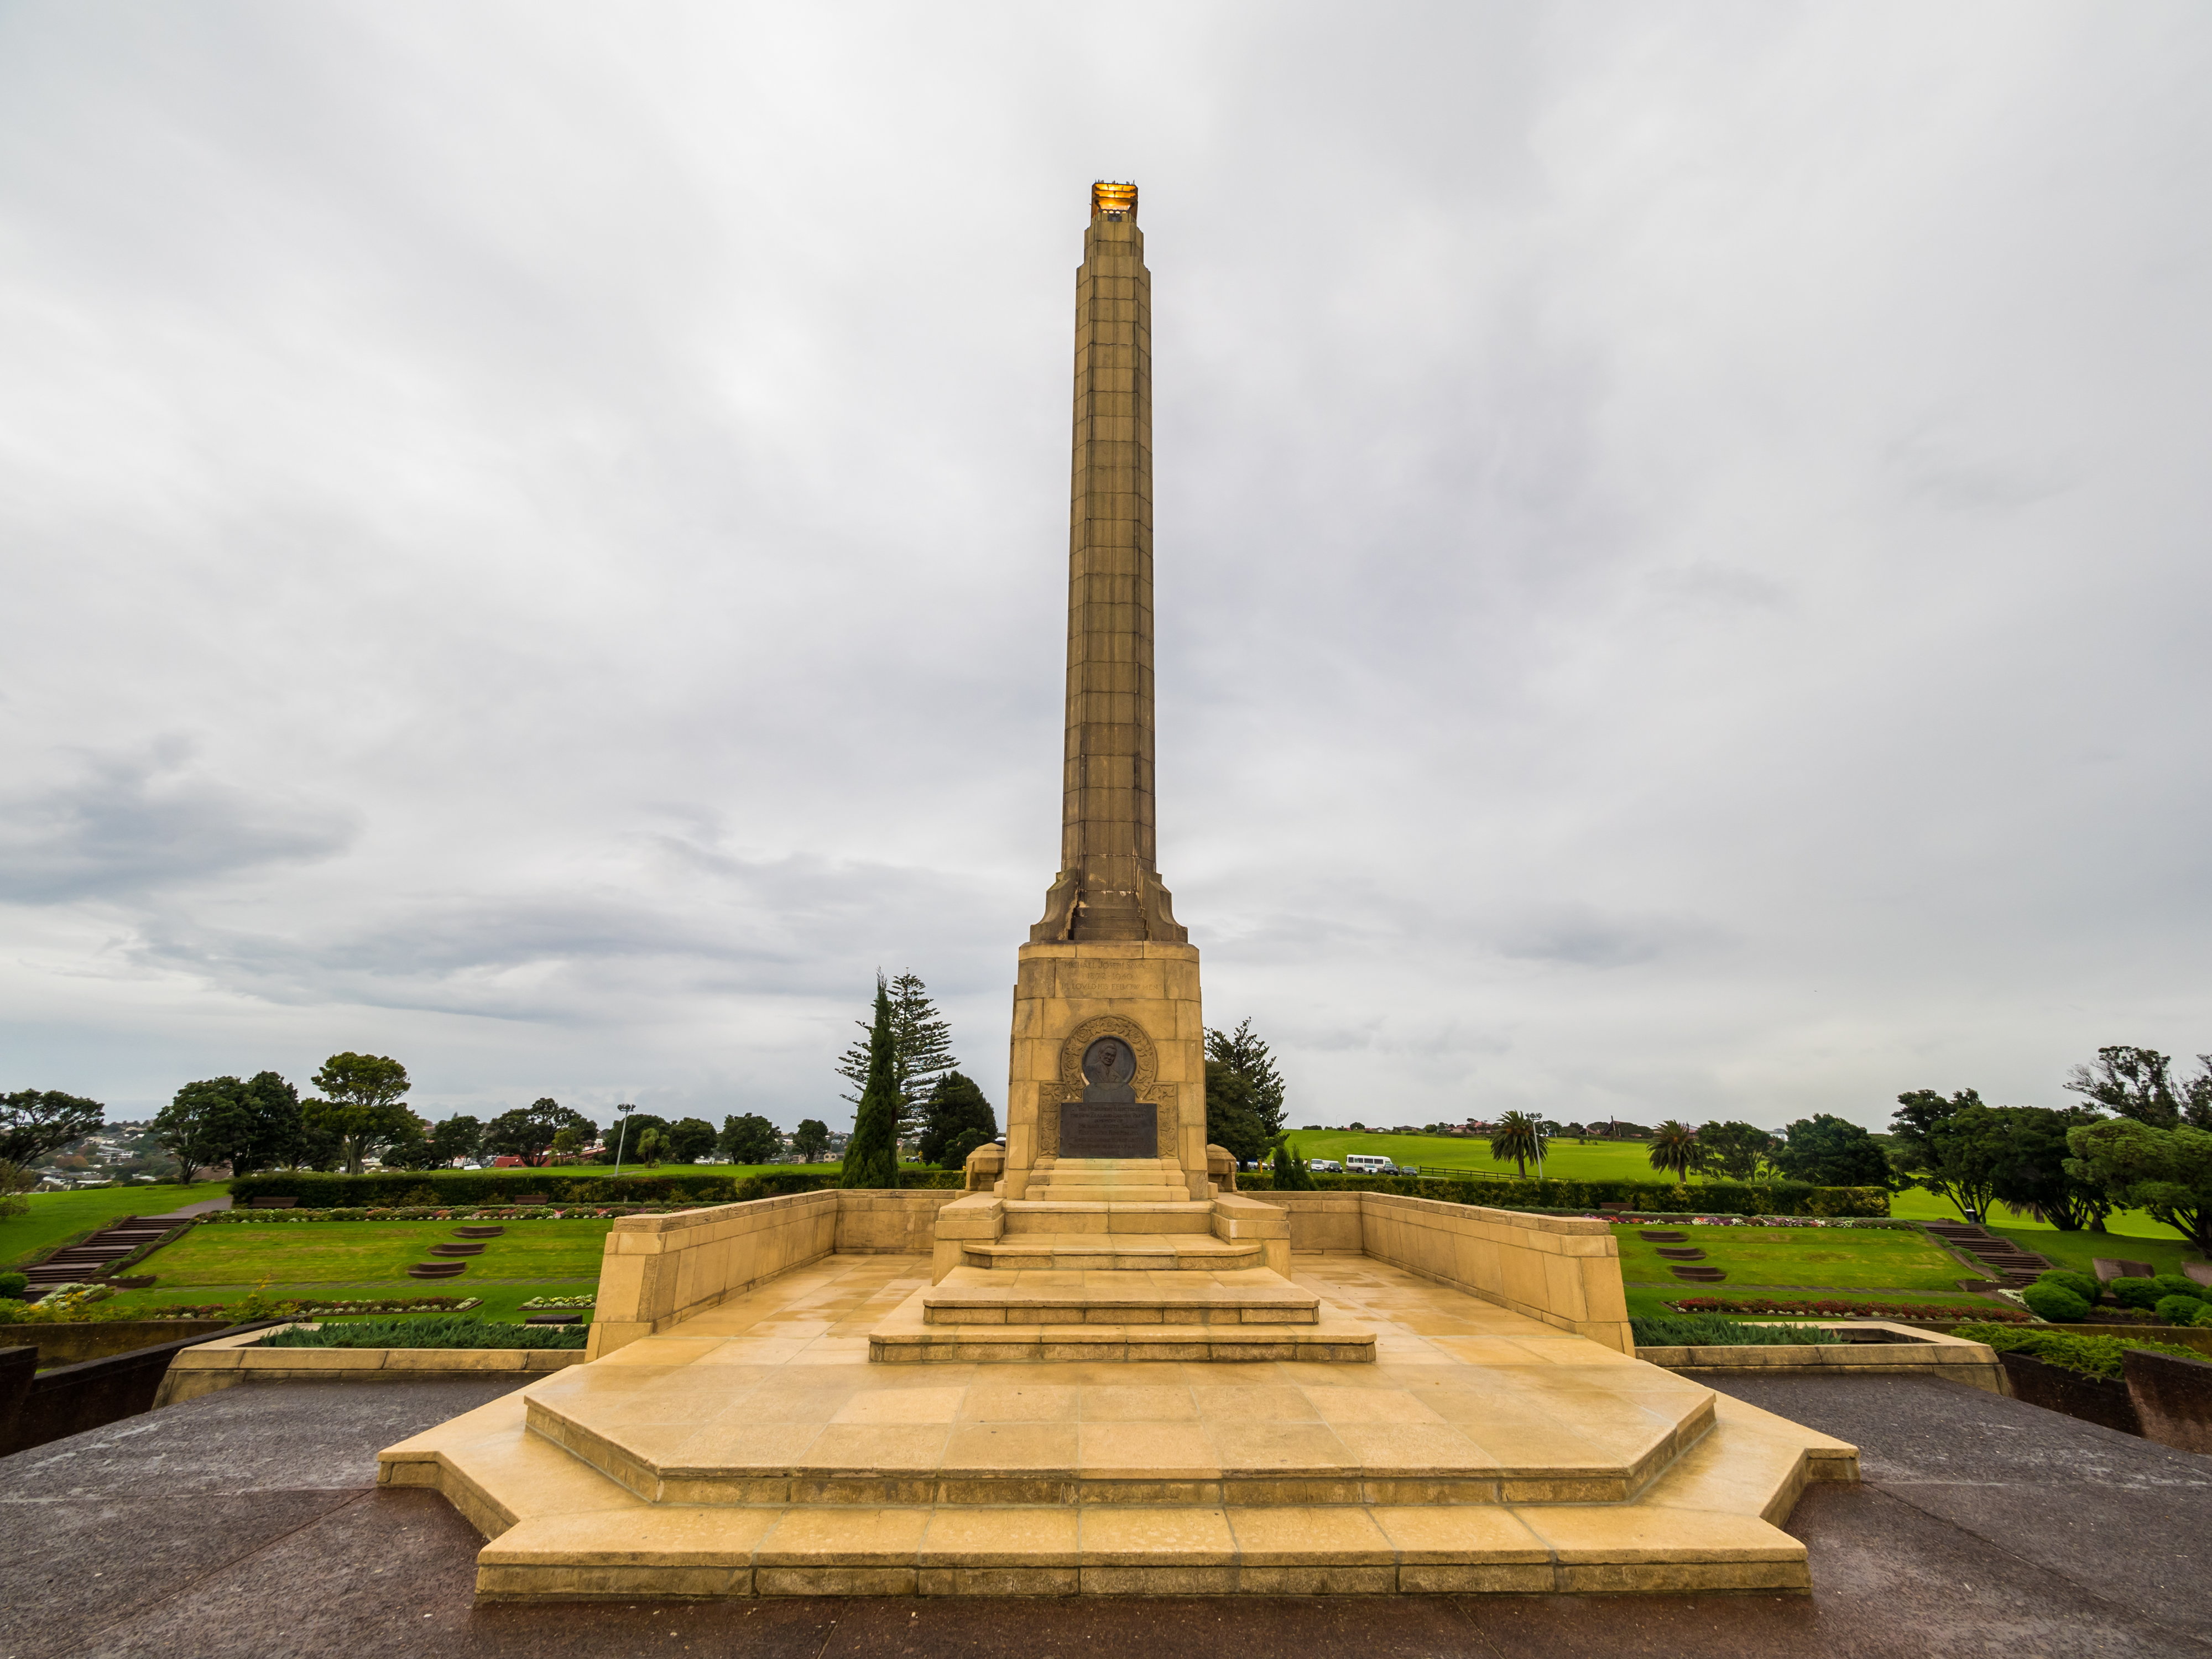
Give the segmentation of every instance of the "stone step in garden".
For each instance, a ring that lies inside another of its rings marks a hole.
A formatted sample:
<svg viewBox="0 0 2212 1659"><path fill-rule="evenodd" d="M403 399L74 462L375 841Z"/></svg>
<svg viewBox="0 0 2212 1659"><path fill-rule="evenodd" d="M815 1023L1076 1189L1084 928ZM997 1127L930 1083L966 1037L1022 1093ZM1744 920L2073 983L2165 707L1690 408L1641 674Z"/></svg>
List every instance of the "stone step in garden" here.
<svg viewBox="0 0 2212 1659"><path fill-rule="evenodd" d="M961 1267L921 1296L925 1323L933 1326L1168 1325L1313 1325L1318 1321L1319 1297L1266 1268L1201 1272L994 1272Z"/></svg>
<svg viewBox="0 0 2212 1659"><path fill-rule="evenodd" d="M1257 1240L1229 1242L1205 1234L1079 1232L1075 1233L1011 1232L998 1240L964 1240L961 1245L963 1266L1000 1271L1048 1269L1059 1271L1201 1271L1264 1267L1263 1246Z"/></svg>
<svg viewBox="0 0 2212 1659"><path fill-rule="evenodd" d="M1084 1233L1210 1234L1214 1212L1211 1201L1193 1202L1180 1197L1175 1200L1153 1202L1007 1200L1003 1207L1006 1234L1074 1234Z"/></svg>

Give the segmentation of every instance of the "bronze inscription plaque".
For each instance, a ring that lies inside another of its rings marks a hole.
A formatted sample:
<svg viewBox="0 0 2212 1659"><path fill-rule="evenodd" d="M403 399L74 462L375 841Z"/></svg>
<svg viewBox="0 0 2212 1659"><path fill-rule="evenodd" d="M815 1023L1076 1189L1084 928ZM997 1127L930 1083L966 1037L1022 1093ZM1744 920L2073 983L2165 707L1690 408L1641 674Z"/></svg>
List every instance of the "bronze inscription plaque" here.
<svg viewBox="0 0 2212 1659"><path fill-rule="evenodd" d="M1150 1158L1158 1157L1157 1107L1152 1103L1087 1101L1063 1103L1060 1107L1059 1157L1075 1158Z"/></svg>

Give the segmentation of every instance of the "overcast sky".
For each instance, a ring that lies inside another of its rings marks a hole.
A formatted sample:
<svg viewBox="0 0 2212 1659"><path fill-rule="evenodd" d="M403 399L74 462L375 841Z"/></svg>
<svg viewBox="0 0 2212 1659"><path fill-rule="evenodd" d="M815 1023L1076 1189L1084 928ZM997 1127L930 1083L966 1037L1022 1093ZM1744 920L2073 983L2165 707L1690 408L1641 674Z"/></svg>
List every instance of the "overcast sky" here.
<svg viewBox="0 0 2212 1659"><path fill-rule="evenodd" d="M337 1049L401 1058L429 1116L528 1103L850 1121L833 1067L882 968L919 972L947 1007L962 1061L1002 1107L1013 963L1057 857L1073 279L1093 178L1137 179L1155 296L1160 867L1202 956L1210 1023L1250 1018L1281 1057L1294 1121L1421 1122L1531 1107L1558 1117L1887 1120L1898 1091L1923 1085L2040 1105L2103 1042L2212 1049L2211 560L2212 14L2197 3L1003 7L50 3L0 7L0 1087L65 1088L139 1116L191 1078L275 1067L301 1083Z"/></svg>

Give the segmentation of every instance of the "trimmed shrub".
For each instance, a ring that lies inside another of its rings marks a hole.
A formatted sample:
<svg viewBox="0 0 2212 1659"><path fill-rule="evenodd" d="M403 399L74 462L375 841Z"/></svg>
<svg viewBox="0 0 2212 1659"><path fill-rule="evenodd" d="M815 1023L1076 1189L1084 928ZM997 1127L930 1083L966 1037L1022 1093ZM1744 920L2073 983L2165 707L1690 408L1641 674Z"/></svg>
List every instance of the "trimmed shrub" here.
<svg viewBox="0 0 2212 1659"><path fill-rule="evenodd" d="M2154 1311L2160 1322L2171 1325L2184 1326L2193 1324L2207 1305L2202 1298L2193 1296L2171 1295L2160 1298L2155 1305Z"/></svg>
<svg viewBox="0 0 2212 1659"><path fill-rule="evenodd" d="M1470 1176L1462 1178L1320 1174L1313 1177L1317 1190L1371 1191L1511 1210L1586 1212L1616 1204L1632 1211L1668 1214L1884 1218L1889 1214L1889 1194L1879 1188L1820 1188L1788 1182L1765 1186L1721 1182L1691 1185L1619 1181L1495 1180ZM1276 1190L1271 1171L1239 1173L1239 1188L1255 1191Z"/></svg>
<svg viewBox="0 0 2212 1659"><path fill-rule="evenodd" d="M2207 1302L2201 1306L2192 1322L2197 1327L2212 1327L2212 1302Z"/></svg>
<svg viewBox="0 0 2212 1659"><path fill-rule="evenodd" d="M20 1298L28 1285L27 1275L19 1272L0 1273L0 1297Z"/></svg>
<svg viewBox="0 0 2212 1659"><path fill-rule="evenodd" d="M2157 1286L2162 1296L2185 1296L2203 1300L2208 1290L2180 1273L2155 1275L2151 1282Z"/></svg>
<svg viewBox="0 0 2212 1659"><path fill-rule="evenodd" d="M2124 1376L2124 1353L2132 1347L2201 1360L2203 1356L2193 1348L2147 1340L2100 1335L2092 1336L1987 1323L1972 1323L1958 1326L1951 1334L1985 1344L2000 1352L2015 1352L2087 1376L2118 1379Z"/></svg>
<svg viewBox="0 0 2212 1659"><path fill-rule="evenodd" d="M823 1189L839 1186L840 1165L790 1165L744 1177L688 1172L613 1178L599 1166L566 1166L522 1170L511 1175L465 1171L368 1174L356 1176L307 1172L276 1172L240 1177L229 1186L235 1206L241 1210L255 1197L295 1197L301 1208L511 1206L518 1193L544 1193L552 1205L677 1203L704 1206ZM909 1189L957 1188L965 1183L963 1171L900 1170L899 1186Z"/></svg>
<svg viewBox="0 0 2212 1659"><path fill-rule="evenodd" d="M2090 1310L2090 1304L2065 1285L2040 1279L2023 1291L2022 1300L2038 1317L2050 1323L2061 1324L2078 1323L2085 1320Z"/></svg>
<svg viewBox="0 0 2212 1659"><path fill-rule="evenodd" d="M1630 1321L1634 1339L1638 1346L1840 1345L1844 1340L1832 1330L1791 1325L1747 1324L1718 1315L1706 1314L1659 1317L1637 1317Z"/></svg>
<svg viewBox="0 0 2212 1659"><path fill-rule="evenodd" d="M2106 1288L2114 1300L2124 1306L2148 1310L2154 1309L2159 1297L2169 1293L2160 1289L2154 1278L2120 1277L2109 1281Z"/></svg>
<svg viewBox="0 0 2212 1659"><path fill-rule="evenodd" d="M2037 1284L2057 1284L2072 1291L2090 1307L2095 1306L2101 1298L2103 1287L2093 1275L2071 1270L2056 1269L2039 1274Z"/></svg>

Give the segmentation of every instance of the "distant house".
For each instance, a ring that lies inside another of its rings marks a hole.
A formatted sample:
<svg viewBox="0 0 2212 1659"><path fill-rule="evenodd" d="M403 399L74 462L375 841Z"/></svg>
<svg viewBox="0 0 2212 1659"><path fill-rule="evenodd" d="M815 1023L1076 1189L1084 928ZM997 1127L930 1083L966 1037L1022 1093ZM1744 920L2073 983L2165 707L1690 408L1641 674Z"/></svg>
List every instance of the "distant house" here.
<svg viewBox="0 0 2212 1659"><path fill-rule="evenodd" d="M520 1167L524 1165L525 1161L522 1158L514 1155L498 1155L493 1159L489 1167L495 1169Z"/></svg>

